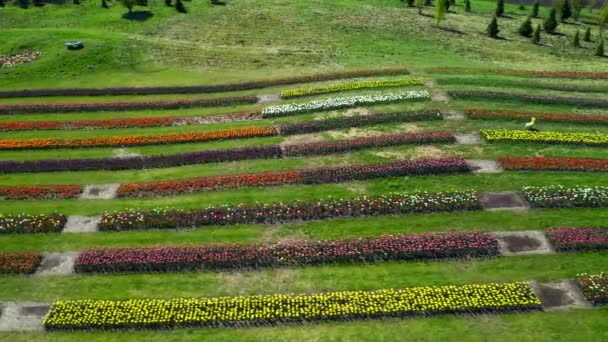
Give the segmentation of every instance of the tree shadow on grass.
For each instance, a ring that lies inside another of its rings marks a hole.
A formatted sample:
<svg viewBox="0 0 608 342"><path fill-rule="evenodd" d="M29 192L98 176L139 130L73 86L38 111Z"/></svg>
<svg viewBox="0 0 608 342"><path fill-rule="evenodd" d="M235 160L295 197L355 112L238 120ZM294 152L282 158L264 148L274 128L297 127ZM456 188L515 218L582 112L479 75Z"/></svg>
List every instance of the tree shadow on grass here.
<svg viewBox="0 0 608 342"><path fill-rule="evenodd" d="M440 30L448 32L453 33L460 35L467 35L466 33L457 29L449 27L439 27Z"/></svg>
<svg viewBox="0 0 608 342"><path fill-rule="evenodd" d="M144 21L149 19L155 15L150 11L133 11L133 12L122 14L122 18L129 20L138 21Z"/></svg>

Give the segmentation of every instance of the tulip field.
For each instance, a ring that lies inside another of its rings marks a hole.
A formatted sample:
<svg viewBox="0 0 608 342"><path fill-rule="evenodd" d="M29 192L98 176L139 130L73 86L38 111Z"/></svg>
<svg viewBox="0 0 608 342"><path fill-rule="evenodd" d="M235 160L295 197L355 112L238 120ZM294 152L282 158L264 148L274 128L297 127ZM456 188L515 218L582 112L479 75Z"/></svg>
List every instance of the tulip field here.
<svg viewBox="0 0 608 342"><path fill-rule="evenodd" d="M483 34L495 11L495 0L474 1L470 12L457 0L439 23L432 6L410 7L406 1L229 1L183 2L187 13L177 13L174 2L138 3L128 15L120 2L45 4L21 8L10 2L0 9L0 55L0 341L513 341L608 341L608 76L605 59L591 53L600 39L595 10L582 9L579 19L561 20L554 36L542 31L540 45L516 34L532 6L507 1L505 15L497 17L501 40ZM542 5L532 23L541 25L551 9ZM84 49L67 50L65 42L83 41ZM573 47L569 37L580 30L580 48ZM591 27L590 41L583 39L584 28ZM533 117L535 130L525 129Z"/></svg>

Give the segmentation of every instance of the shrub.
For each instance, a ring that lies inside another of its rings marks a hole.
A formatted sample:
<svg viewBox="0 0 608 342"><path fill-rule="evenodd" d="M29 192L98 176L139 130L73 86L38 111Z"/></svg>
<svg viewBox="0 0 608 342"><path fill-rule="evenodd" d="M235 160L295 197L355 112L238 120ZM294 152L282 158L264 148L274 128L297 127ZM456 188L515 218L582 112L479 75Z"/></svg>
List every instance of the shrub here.
<svg viewBox="0 0 608 342"><path fill-rule="evenodd" d="M533 33L532 40L533 43L539 45L541 41L541 27L539 23L536 27L536 28Z"/></svg>
<svg viewBox="0 0 608 342"><path fill-rule="evenodd" d="M539 14L539 4L538 0L536 0L533 5L531 15L532 18L538 18Z"/></svg>
<svg viewBox="0 0 608 342"><path fill-rule="evenodd" d="M279 294L213 298L147 299L118 301L104 300L55 301L43 323L46 330L72 330L159 329L179 327L210 326L234 327L295 322L327 321L387 317L404 317L462 313L466 314L491 312L500 313L541 309L541 303L527 282L501 284L419 287L399 290L387 289L372 291L350 291L304 294Z"/></svg>
<svg viewBox="0 0 608 342"><path fill-rule="evenodd" d="M44 233L57 233L62 231L68 218L64 215L55 213L50 215L42 214L33 215L27 214L16 214L14 215L0 214L0 235L5 234L21 234Z"/></svg>
<svg viewBox="0 0 608 342"><path fill-rule="evenodd" d="M558 25L558 23L556 19L556 11L553 7L550 11L549 17L543 22L543 26L544 30L548 33L555 33L555 31Z"/></svg>
<svg viewBox="0 0 608 342"><path fill-rule="evenodd" d="M548 228L545 232L549 240L557 251L566 251L564 252L577 251L608 249L608 229L597 227L560 227L558 228Z"/></svg>
<svg viewBox="0 0 608 342"><path fill-rule="evenodd" d="M187 10L184 5L182 1L180 0L176 0L175 8L178 13L183 13L183 14L187 13Z"/></svg>
<svg viewBox="0 0 608 342"><path fill-rule="evenodd" d="M465 0L465 10L466 12L470 12L472 11L471 7L471 3L470 0Z"/></svg>
<svg viewBox="0 0 608 342"><path fill-rule="evenodd" d="M496 17L493 17L492 21L491 21L486 30L486 32L489 37L496 38L498 37L499 30Z"/></svg>
<svg viewBox="0 0 608 342"><path fill-rule="evenodd" d="M560 14L560 18L561 22L565 22L566 20L572 16L572 10L570 2L570 0L561 0Z"/></svg>
<svg viewBox="0 0 608 342"><path fill-rule="evenodd" d="M28 252L14 252L10 253L0 253L0 274L30 274L34 273L40 264L42 260L42 256L40 254Z"/></svg>
<svg viewBox="0 0 608 342"><path fill-rule="evenodd" d="M528 37L528 38L532 36L533 30L531 19L530 17L527 17L525 21L521 24L518 30L518 32L521 36Z"/></svg>
<svg viewBox="0 0 608 342"><path fill-rule="evenodd" d="M589 27L588 26L585 30L584 36L583 37L583 41L587 42L591 42L591 31Z"/></svg>
<svg viewBox="0 0 608 342"><path fill-rule="evenodd" d="M600 37L599 42L595 50L595 56L603 57L605 56L604 45L604 41L602 37Z"/></svg>
<svg viewBox="0 0 608 342"><path fill-rule="evenodd" d="M495 16L498 17L502 17L504 14L504 0L498 0L497 3L495 11Z"/></svg>
<svg viewBox="0 0 608 342"><path fill-rule="evenodd" d="M608 304L608 274L599 273L591 275L583 274L579 275L576 280L583 293L584 297L590 302L595 305L604 305Z"/></svg>
<svg viewBox="0 0 608 342"><path fill-rule="evenodd" d="M567 188L558 184L557 186L535 187L525 187L523 191L525 198L533 207L540 208L560 208L583 207L603 207L608 206L608 187L603 186L591 187L585 187Z"/></svg>
<svg viewBox="0 0 608 342"><path fill-rule="evenodd" d="M573 47L577 48L581 47L580 42L580 35L578 30L577 29L573 38Z"/></svg>

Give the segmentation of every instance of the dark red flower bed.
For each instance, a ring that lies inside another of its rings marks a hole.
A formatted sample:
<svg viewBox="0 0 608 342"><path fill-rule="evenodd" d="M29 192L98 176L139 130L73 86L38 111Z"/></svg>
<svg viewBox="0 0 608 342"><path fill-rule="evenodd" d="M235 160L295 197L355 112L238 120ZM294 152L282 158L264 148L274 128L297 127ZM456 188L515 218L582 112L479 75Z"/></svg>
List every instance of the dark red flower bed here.
<svg viewBox="0 0 608 342"><path fill-rule="evenodd" d="M156 117L134 118L101 119L91 120L69 121L28 121L6 122L0 123L0 131L6 131L39 130L55 130L107 128L157 127L164 126L198 124L202 122L207 123L231 121L252 120L261 119L261 112L250 111L248 112L239 112L216 115L210 115L202 117Z"/></svg>
<svg viewBox="0 0 608 342"><path fill-rule="evenodd" d="M263 88L273 86L322 81L345 78L409 74L408 70L404 68L388 68L386 69L358 70L341 72L317 74L313 75L271 79L268 80L227 84L200 86L182 86L160 87L126 87L104 88L76 88L54 89L43 89L0 91L0 97L8 98L13 97L63 96L85 96L108 95L139 95L162 94L182 94L205 93L233 91Z"/></svg>
<svg viewBox="0 0 608 342"><path fill-rule="evenodd" d="M318 220L342 217L361 217L368 216L418 214L422 213L456 211L478 210L481 208L476 193L472 191L461 191L459 192L396 194L380 196L364 196L347 199L337 199L298 201L287 203L262 203L216 206L202 209L184 210L168 208L160 208L146 211L136 210L128 210L120 212L103 212L98 228L102 231L112 231L154 229L192 228L201 226L247 224L253 223L266 224L302 220Z"/></svg>
<svg viewBox="0 0 608 342"><path fill-rule="evenodd" d="M583 294L588 301L595 305L608 305L608 274L599 273L601 274L588 275L584 274L579 276L576 280L583 293Z"/></svg>
<svg viewBox="0 0 608 342"><path fill-rule="evenodd" d="M339 153L374 147L382 147L406 144L452 143L456 141L452 132L423 132L421 133L402 133L385 135L366 138L328 142L309 143L294 145L288 145L283 147L283 156L298 156L319 155Z"/></svg>
<svg viewBox="0 0 608 342"><path fill-rule="evenodd" d="M545 231L548 238L557 251L572 251L589 250L608 249L608 229L599 227L560 227L558 228L550 228Z"/></svg>
<svg viewBox="0 0 608 342"><path fill-rule="evenodd" d="M529 95L518 93L479 91L449 91L448 96L455 98L471 98L511 100L522 101L539 104L552 104L569 105L583 107L604 108L608 108L608 100L570 97L552 96Z"/></svg>
<svg viewBox="0 0 608 342"><path fill-rule="evenodd" d="M67 217L64 215L55 213L50 215L42 214L33 215L27 214L20 214L10 215L0 214L0 234L20 234L61 232L64 226L67 221Z"/></svg>
<svg viewBox="0 0 608 342"><path fill-rule="evenodd" d="M459 232L455 233L430 233L403 235L391 235L379 237L369 237L322 241L297 241L268 244L245 245L241 244L217 244L198 246L160 246L156 247L88 249L82 252L77 260L75 267L76 272L81 273L147 272L154 271L220 270L241 269L298 265L312 265L330 263L356 263L389 260L420 260L454 258L475 258L496 256L499 252L497 239L491 234L476 232Z"/></svg>
<svg viewBox="0 0 608 342"><path fill-rule="evenodd" d="M41 113L48 112L50 113L63 112L117 111L152 109L172 109L196 107L201 107L224 106L242 104L250 104L257 103L257 96L239 96L237 97L198 99L160 100L150 101L127 101L105 102L77 102L55 103L33 103L11 104L0 105L0 115L27 113Z"/></svg>
<svg viewBox="0 0 608 342"><path fill-rule="evenodd" d="M42 255L36 253L30 252L14 252L12 253L0 253L0 274L30 274L34 273L42 260Z"/></svg>
<svg viewBox="0 0 608 342"><path fill-rule="evenodd" d="M545 71L523 70L495 69L478 69L468 68L446 67L438 67L436 68L430 68L425 70L428 72L434 74L493 74L513 76L541 77L564 78L579 78L602 79L608 79L608 72L594 72L572 71Z"/></svg>
<svg viewBox="0 0 608 342"><path fill-rule="evenodd" d="M0 186L0 198L3 198L7 200L40 200L63 199L68 199L75 198L81 194L82 190L82 185L39 185L37 186Z"/></svg>
<svg viewBox="0 0 608 342"><path fill-rule="evenodd" d="M570 123L587 123L608 124L608 115L588 114L572 114L550 113L528 112L504 110L487 110L483 109L467 108L464 111L467 116L473 118L483 118L481 119L494 118L521 119L529 120L532 116L543 121L567 122Z"/></svg>
<svg viewBox="0 0 608 342"><path fill-rule="evenodd" d="M608 159L575 158L557 157L513 157L501 156L498 159L502 167L509 170L543 170L566 171L608 171Z"/></svg>

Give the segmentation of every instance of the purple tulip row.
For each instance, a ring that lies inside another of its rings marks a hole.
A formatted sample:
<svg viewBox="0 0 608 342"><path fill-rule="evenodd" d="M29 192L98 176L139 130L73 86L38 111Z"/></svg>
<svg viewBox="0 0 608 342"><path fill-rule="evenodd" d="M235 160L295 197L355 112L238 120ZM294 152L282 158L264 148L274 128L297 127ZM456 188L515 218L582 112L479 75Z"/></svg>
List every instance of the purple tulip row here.
<svg viewBox="0 0 608 342"><path fill-rule="evenodd" d="M329 263L354 263L390 260L409 260L484 257L496 256L499 252L498 243L493 234L476 232L458 232L456 233L430 233L374 237L367 237L328 241L302 241L282 242L274 244L217 244L198 246L167 246L132 248L96 248L83 251L76 261L75 270L79 273L103 273L160 271L165 272L195 270L218 270L241 269L298 265L313 265Z"/></svg>

